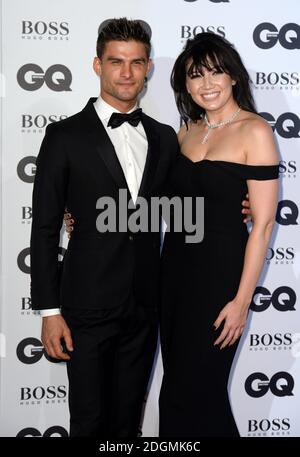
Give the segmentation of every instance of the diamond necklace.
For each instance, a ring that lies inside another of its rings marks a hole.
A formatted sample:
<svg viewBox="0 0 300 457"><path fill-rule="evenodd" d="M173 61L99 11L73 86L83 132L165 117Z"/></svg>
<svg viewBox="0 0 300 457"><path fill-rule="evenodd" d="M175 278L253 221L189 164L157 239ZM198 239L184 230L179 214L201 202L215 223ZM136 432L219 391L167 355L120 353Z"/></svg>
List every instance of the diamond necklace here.
<svg viewBox="0 0 300 457"><path fill-rule="evenodd" d="M206 143L208 139L209 135L211 131L212 130L219 127L224 126L231 123L237 116L241 110L240 106L233 114L230 118L224 121L218 123L212 124L208 121L207 115L205 112L204 118L203 116L204 121L208 128L208 130L202 140L201 143L202 144Z"/></svg>

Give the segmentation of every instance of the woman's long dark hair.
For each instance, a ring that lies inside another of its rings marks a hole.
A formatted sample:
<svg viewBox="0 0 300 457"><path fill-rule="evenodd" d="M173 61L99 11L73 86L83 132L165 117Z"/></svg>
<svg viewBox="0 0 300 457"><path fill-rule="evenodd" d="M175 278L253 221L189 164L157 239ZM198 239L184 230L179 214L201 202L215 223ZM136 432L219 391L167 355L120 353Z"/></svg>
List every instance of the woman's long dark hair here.
<svg viewBox="0 0 300 457"><path fill-rule="evenodd" d="M194 74L202 74L204 68L210 70L213 68L219 71L227 73L236 83L233 87L233 96L238 105L244 110L256 113L255 103L250 88L250 77L242 61L240 56L231 43L224 38L213 33L206 32L197 34L193 39L187 41L184 49L175 62L171 76L171 85L174 91L176 103L180 114L185 123L189 120L195 121L201 118L206 111L195 103L189 94L186 87L186 76ZM187 67L187 61L192 60L188 69Z"/></svg>

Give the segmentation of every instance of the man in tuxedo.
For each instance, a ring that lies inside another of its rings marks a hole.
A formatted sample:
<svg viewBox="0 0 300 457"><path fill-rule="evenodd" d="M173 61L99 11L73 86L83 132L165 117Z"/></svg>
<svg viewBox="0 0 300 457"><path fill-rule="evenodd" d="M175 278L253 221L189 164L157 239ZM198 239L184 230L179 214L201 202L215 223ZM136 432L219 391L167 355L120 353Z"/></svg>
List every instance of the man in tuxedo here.
<svg viewBox="0 0 300 457"><path fill-rule="evenodd" d="M48 355L67 362L69 386L70 436L92 436L137 437L143 401L156 350L158 317L160 233L121 231L100 233L95 225L99 212L95 205L100 197L110 197L115 201L118 215L119 190L127 190L128 201L142 195L147 201L158 195L178 151L177 137L173 129L156 121L137 109L137 99L151 66L150 53L150 38L140 22L123 19L110 20L100 32L97 41L97 56L94 60L93 67L101 82L100 97L89 100L82 111L69 118L48 126L38 157L33 196L33 218L31 240L31 288L33 309L40 310L42 315L42 340ZM71 212L76 222L76 228L65 255L61 274L58 265L58 253L60 233L65 207Z"/></svg>

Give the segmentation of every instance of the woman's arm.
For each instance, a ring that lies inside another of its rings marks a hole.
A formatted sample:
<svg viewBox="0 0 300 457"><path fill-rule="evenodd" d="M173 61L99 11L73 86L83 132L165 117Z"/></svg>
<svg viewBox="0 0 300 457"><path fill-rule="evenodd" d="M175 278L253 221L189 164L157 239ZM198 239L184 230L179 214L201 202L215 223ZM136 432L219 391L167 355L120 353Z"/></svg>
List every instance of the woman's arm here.
<svg viewBox="0 0 300 457"><path fill-rule="evenodd" d="M223 308L214 324L217 329L223 320L225 320L223 329L220 335L214 343L216 345L221 343L221 349L227 345L232 345L240 336L244 328L249 308L253 294L263 266L266 253L269 243L275 218L277 206L278 179L261 181L255 180L247 180L253 223L252 230L249 236L245 251L244 264L239 286L237 293L234 299ZM252 139L247 148L247 164L252 165L273 165L278 163L278 157L271 129L265 123L259 119L254 121L255 125L251 126L251 132L249 131L247 137Z"/></svg>

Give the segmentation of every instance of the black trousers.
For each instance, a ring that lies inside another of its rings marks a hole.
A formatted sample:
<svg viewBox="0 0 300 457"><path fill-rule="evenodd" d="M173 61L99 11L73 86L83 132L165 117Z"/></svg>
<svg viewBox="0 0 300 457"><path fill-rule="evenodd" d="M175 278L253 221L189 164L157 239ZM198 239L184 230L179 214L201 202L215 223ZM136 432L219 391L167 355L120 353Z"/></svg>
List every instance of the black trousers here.
<svg viewBox="0 0 300 457"><path fill-rule="evenodd" d="M156 308L140 307L132 295L127 301L117 308L96 310L86 309L63 309L63 316L70 328L73 340L74 349L71 354L71 360L67 362L67 367L69 382L70 436L75 437L84 436L107 437L136 437L138 433L144 399L157 345L158 319Z"/></svg>

